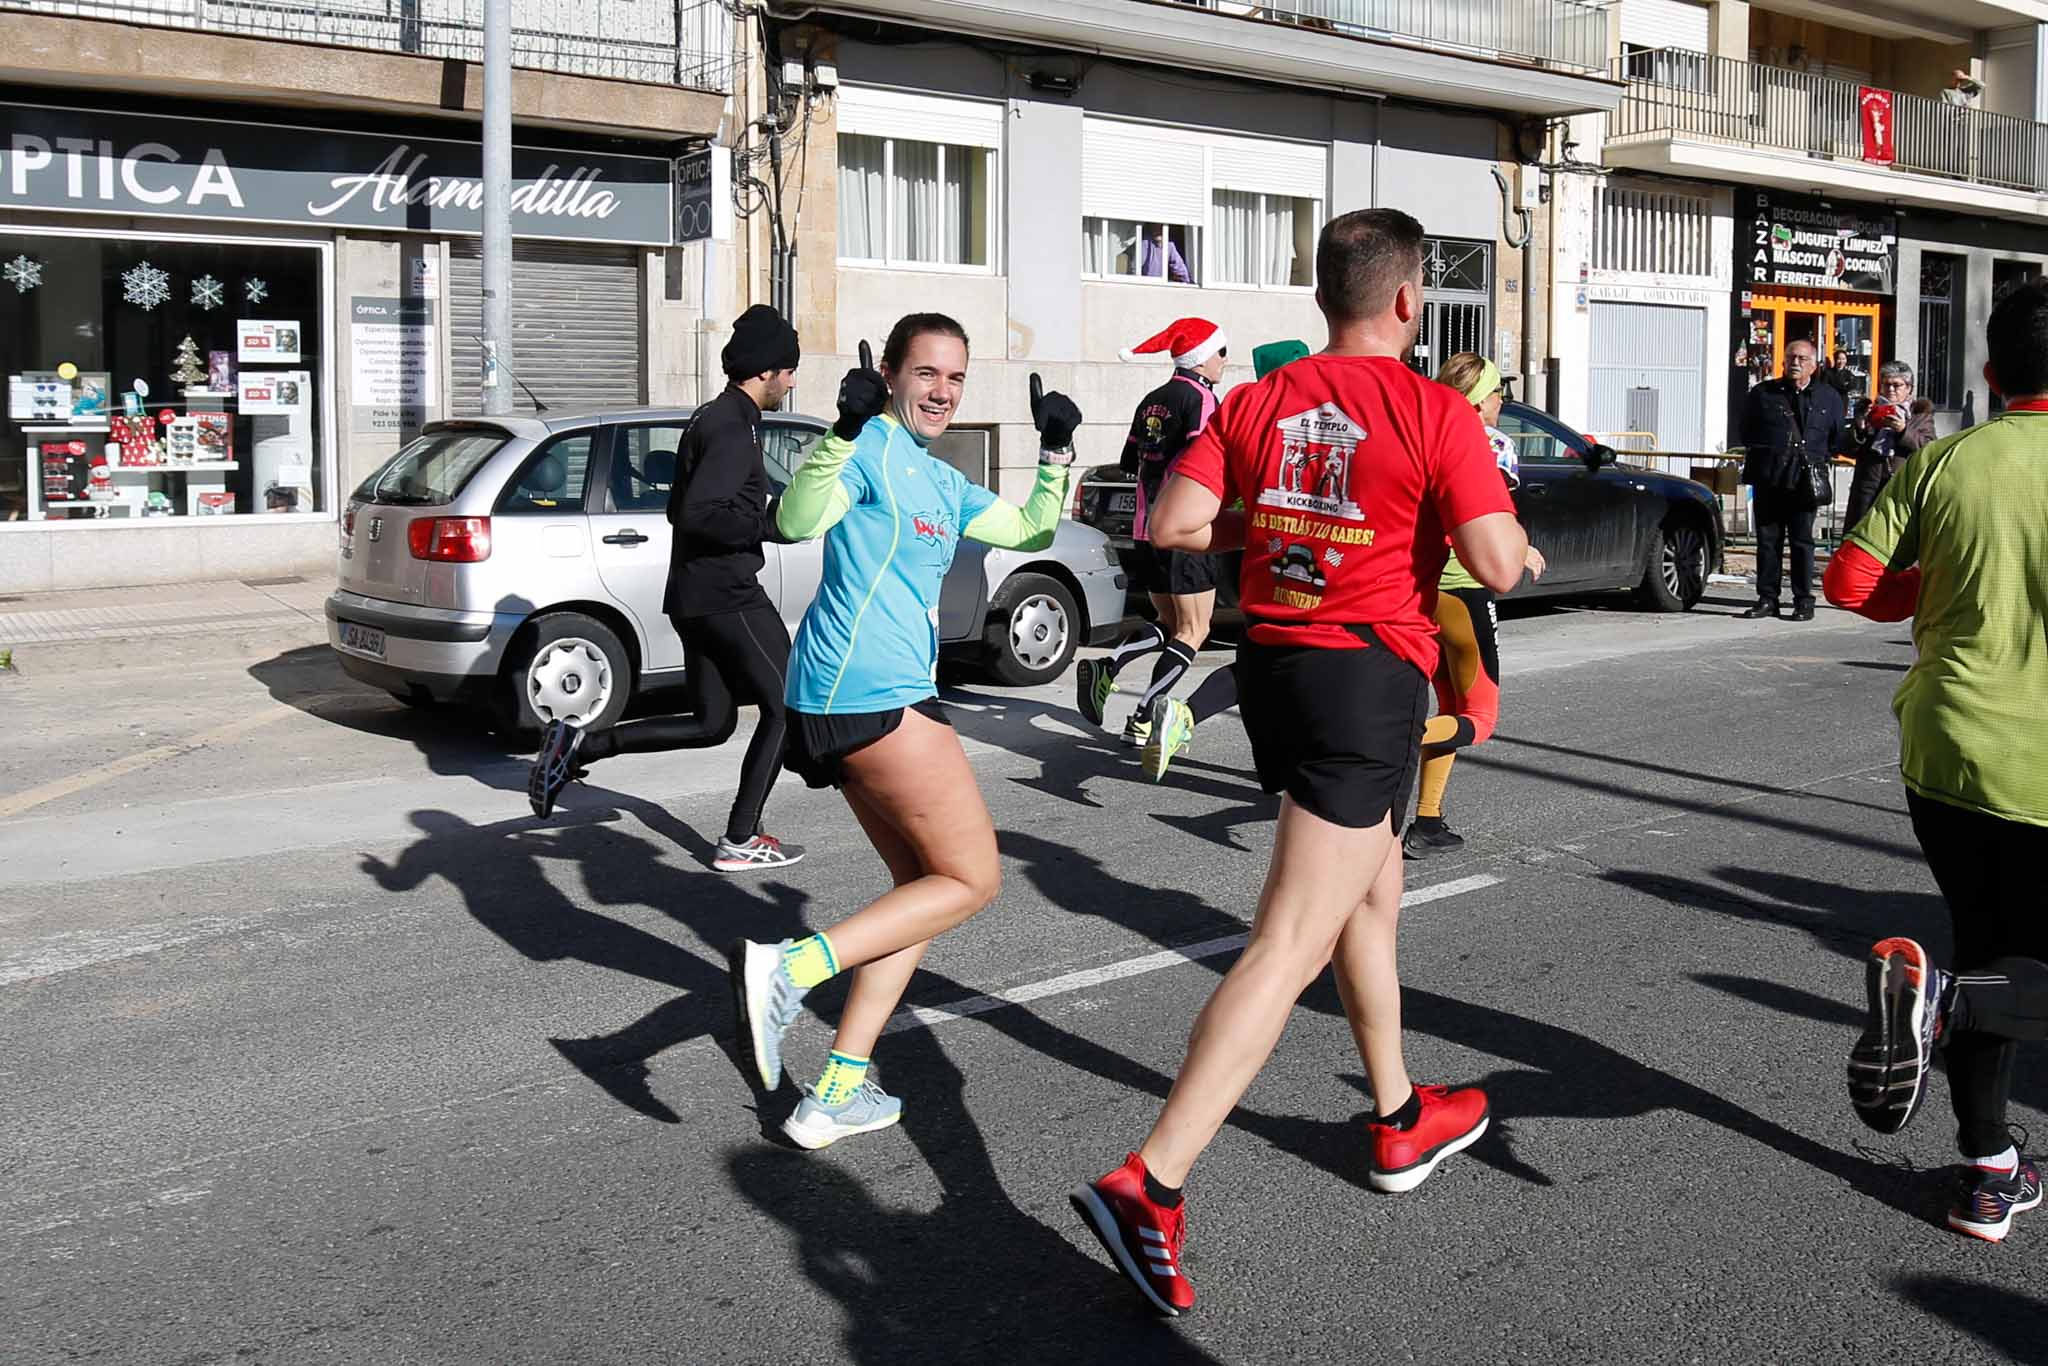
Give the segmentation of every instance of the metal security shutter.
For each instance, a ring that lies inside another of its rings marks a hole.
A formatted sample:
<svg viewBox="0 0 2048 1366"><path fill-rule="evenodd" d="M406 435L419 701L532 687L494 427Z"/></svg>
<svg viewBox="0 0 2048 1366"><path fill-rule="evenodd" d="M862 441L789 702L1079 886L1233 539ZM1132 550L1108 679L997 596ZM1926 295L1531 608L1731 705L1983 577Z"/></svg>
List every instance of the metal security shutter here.
<svg viewBox="0 0 2048 1366"><path fill-rule="evenodd" d="M1328 150L1326 146L1231 137L1216 135L1211 141L1210 157L1212 184L1217 189L1257 192L1320 200L1325 199L1328 176Z"/></svg>
<svg viewBox="0 0 2048 1366"><path fill-rule="evenodd" d="M1199 225L1207 222L1208 205L1206 149L1199 141L1175 136L1171 130L1148 130L1139 125L1115 123L1084 117L1082 145L1082 210L1083 216Z"/></svg>
<svg viewBox="0 0 2048 1366"><path fill-rule="evenodd" d="M1623 0L1620 9L1621 42L1628 48L1679 48L1694 52L1706 53L1709 46L1708 10L1706 6L1686 0Z"/></svg>
<svg viewBox="0 0 2048 1366"><path fill-rule="evenodd" d="M1704 426L1702 373L1707 362L1705 351L1706 315L1705 309L1622 302L1595 302L1591 307L1591 383L1590 428L1601 435L1639 429L1631 424L1654 412L1654 438L1654 450L1697 454L1702 449ZM1633 395L1637 389L1655 390L1654 402L1646 395Z"/></svg>
<svg viewBox="0 0 2048 1366"><path fill-rule="evenodd" d="M639 249L517 240L513 260L512 367L518 378L555 412L602 407L628 407L643 403L642 291ZM450 395L453 415L481 413L481 250L478 242L465 239L449 243ZM525 391L512 385L514 412L534 411Z"/></svg>
<svg viewBox="0 0 2048 1366"><path fill-rule="evenodd" d="M864 87L842 86L837 97L839 133L956 145L1000 148L1005 105L987 101L973 101Z"/></svg>

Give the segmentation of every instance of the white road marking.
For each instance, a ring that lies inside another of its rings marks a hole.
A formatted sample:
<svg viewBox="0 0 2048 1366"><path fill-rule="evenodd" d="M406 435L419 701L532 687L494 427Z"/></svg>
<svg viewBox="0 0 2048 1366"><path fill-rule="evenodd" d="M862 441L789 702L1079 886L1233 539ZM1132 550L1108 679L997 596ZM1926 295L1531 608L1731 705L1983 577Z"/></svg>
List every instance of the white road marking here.
<svg viewBox="0 0 2048 1366"><path fill-rule="evenodd" d="M145 925L122 931L70 931L47 937L27 949L0 957L0 986L47 977L104 963L157 952L201 939L217 937L255 925L262 918L259 914L234 917L203 916Z"/></svg>
<svg viewBox="0 0 2048 1366"><path fill-rule="evenodd" d="M1081 990L1236 951L1248 943L1248 933L1239 933L1062 975L997 993L968 998L946 1008L916 1007L901 1011L884 1027L884 1035L914 1028L933 1028L971 1016ZM1401 898L1404 909L1498 885L1503 879L1489 874L1478 874L1409 891Z"/></svg>

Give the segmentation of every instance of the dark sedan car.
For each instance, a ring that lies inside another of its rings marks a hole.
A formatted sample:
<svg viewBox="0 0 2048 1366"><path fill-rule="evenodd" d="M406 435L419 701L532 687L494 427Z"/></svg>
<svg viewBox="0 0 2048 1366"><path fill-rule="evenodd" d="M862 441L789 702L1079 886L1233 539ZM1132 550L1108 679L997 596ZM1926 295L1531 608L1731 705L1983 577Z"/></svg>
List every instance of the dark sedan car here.
<svg viewBox="0 0 2048 1366"><path fill-rule="evenodd" d="M1643 606L1660 611L1689 611L1703 595L1708 576L1719 570L1724 543L1720 503L1701 483L1624 462L1616 453L1542 412L1518 403L1507 403L1498 426L1518 444L1522 484L1513 495L1517 513L1549 567L1540 583L1525 580L1510 596L1515 599L1630 590ZM1113 465L1089 469L1076 489L1073 519L1103 530L1121 555L1129 557L1136 491L1132 478ZM1235 601L1235 577L1229 575L1222 593L1225 601Z"/></svg>

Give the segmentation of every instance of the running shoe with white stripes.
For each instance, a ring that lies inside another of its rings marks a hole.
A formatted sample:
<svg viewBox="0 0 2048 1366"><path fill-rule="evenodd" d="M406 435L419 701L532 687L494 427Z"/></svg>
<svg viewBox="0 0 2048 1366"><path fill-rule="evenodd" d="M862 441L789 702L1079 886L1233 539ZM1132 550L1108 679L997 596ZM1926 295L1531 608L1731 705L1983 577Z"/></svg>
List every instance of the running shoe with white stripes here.
<svg viewBox="0 0 2048 1366"><path fill-rule="evenodd" d="M1152 731L1152 721L1141 711L1134 711L1128 719L1121 734L1124 744L1134 748L1142 748L1149 739Z"/></svg>
<svg viewBox="0 0 2048 1366"><path fill-rule="evenodd" d="M809 1150L822 1149L842 1139L887 1128L898 1123L902 1112L902 1100L890 1096L873 1080L864 1080L851 1097L836 1106L827 1106L817 1099L814 1089L807 1088L801 1102L783 1126L784 1134L798 1145Z"/></svg>
<svg viewBox="0 0 2048 1366"><path fill-rule="evenodd" d="M2012 1171L1973 1165L1964 1167L1957 1201L1946 1217L1950 1229L1987 1241L2002 1242L2010 1231L2014 1215L2036 1209L2042 1202L2041 1174L2033 1161L2021 1155Z"/></svg>
<svg viewBox="0 0 2048 1366"><path fill-rule="evenodd" d="M545 819L550 816L563 788L582 774L575 761L585 736L582 728L555 719L544 726L538 750L530 768L528 785L530 805L536 816Z"/></svg>
<svg viewBox="0 0 2048 1366"><path fill-rule="evenodd" d="M1182 751L1190 749L1195 724L1191 709L1183 700L1169 696L1162 696L1153 703L1149 735L1142 749L1142 766L1146 775L1156 783L1162 779L1174 758Z"/></svg>
<svg viewBox="0 0 2048 1366"><path fill-rule="evenodd" d="M720 839L711 866L718 871L730 873L789 866L802 860L805 852L803 845L786 844L767 834L756 834L745 841L736 843L728 839Z"/></svg>
<svg viewBox="0 0 2048 1366"><path fill-rule="evenodd" d="M1867 1023L1853 1048L1846 1070L1851 1103L1864 1124L1882 1134L1896 1134L1907 1126L1923 1101L1948 993L1950 975L1933 968L1923 947L1910 938L1892 937L1873 945L1866 967Z"/></svg>
<svg viewBox="0 0 2048 1366"><path fill-rule="evenodd" d="M1092 725L1099 727L1103 724L1105 703L1109 696L1120 691L1106 660L1082 659L1076 664L1076 707Z"/></svg>
<svg viewBox="0 0 2048 1366"><path fill-rule="evenodd" d="M786 939L772 945L739 940L730 954L729 969L735 995L739 1038L749 1049L764 1090L777 1090L782 1080L782 1039L800 1011L807 990L796 985L785 968L784 953L794 941Z"/></svg>
<svg viewBox="0 0 2048 1366"><path fill-rule="evenodd" d="M1131 1152L1125 1163L1095 1182L1078 1187L1070 1194L1070 1202L1119 1268L1151 1306L1163 1314L1175 1316L1193 1307L1196 1295L1180 1264L1186 1235L1186 1202L1169 1209L1152 1201L1145 1192L1146 1169L1140 1155Z"/></svg>

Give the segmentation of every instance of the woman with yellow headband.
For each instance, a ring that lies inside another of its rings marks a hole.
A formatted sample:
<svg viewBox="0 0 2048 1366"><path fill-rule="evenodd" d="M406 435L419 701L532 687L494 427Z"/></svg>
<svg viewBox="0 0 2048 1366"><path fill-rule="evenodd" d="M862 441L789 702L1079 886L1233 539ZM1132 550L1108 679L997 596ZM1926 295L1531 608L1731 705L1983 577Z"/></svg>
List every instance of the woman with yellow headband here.
<svg viewBox="0 0 2048 1366"><path fill-rule="evenodd" d="M1452 553L1440 580L1434 617L1439 628L1440 658L1434 681L1439 711L1424 728L1417 814L1403 838L1404 853L1411 859L1462 846L1465 840L1450 829L1443 819L1443 796L1458 749L1484 742L1493 732L1499 715L1499 673L1495 595L1469 574ZM1512 489L1520 484L1514 442L1496 426L1504 398L1500 371L1495 363L1469 351L1449 356L1438 373L1439 381L1461 392L1480 414L1504 478ZM1543 556L1531 544L1525 561L1532 577L1540 578L1546 566Z"/></svg>

